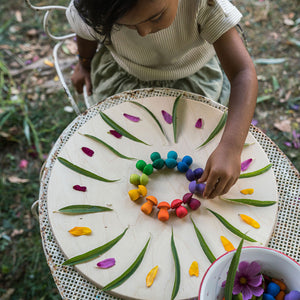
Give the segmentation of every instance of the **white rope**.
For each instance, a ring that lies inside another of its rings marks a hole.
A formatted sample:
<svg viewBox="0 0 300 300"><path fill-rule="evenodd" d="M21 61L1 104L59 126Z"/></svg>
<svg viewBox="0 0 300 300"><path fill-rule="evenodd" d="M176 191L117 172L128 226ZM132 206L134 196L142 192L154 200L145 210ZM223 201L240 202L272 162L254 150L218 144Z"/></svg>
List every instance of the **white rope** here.
<svg viewBox="0 0 300 300"><path fill-rule="evenodd" d="M72 107L78 116L80 113L80 111L69 89L66 83L63 75L60 68L58 61L58 56L57 54L58 50L60 47L64 42L65 41L61 41L55 45L53 50L53 54L54 64L60 81L66 93L70 103Z"/></svg>

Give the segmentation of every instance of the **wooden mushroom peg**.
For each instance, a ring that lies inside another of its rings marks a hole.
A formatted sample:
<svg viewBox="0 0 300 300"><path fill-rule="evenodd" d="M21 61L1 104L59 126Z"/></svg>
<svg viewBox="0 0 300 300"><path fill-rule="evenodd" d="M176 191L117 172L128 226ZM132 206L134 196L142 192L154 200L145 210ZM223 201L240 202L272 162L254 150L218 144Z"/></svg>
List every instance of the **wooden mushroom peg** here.
<svg viewBox="0 0 300 300"><path fill-rule="evenodd" d="M169 214L168 209L170 209L170 204L167 202L160 202L157 206L158 210L159 208L158 219L161 221L167 221L169 218Z"/></svg>
<svg viewBox="0 0 300 300"><path fill-rule="evenodd" d="M172 201L171 206L172 209L175 209L175 214L176 212L177 217L182 218L186 216L188 212L186 208L182 206L183 201L179 199L176 199Z"/></svg>
<svg viewBox="0 0 300 300"><path fill-rule="evenodd" d="M141 211L148 215L152 212L153 208L153 206L156 206L158 202L156 198L156 197L150 195L146 197L146 202L141 207Z"/></svg>

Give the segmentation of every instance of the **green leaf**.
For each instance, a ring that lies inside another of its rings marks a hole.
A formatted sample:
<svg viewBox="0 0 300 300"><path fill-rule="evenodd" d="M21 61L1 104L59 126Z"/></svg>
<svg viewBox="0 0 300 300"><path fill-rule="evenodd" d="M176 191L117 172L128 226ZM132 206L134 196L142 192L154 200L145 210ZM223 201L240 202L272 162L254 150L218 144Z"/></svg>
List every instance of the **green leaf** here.
<svg viewBox="0 0 300 300"><path fill-rule="evenodd" d="M136 259L130 267L122 274L114 280L102 288L103 291L105 291L113 289L117 287L127 280L136 270L138 268L142 261L149 243L150 242L150 238L149 238L146 244Z"/></svg>
<svg viewBox="0 0 300 300"><path fill-rule="evenodd" d="M96 174L82 168L78 166L73 164L67 160L61 157L58 157L58 161L70 169L78 173L83 175L100 181L109 182L114 182L119 180L121 179L111 180L107 179L100 176Z"/></svg>
<svg viewBox="0 0 300 300"><path fill-rule="evenodd" d="M70 205L72 206L67 206L62 208L57 211L64 214L77 214L94 213L106 211L112 211L112 209L106 207L90 205Z"/></svg>
<svg viewBox="0 0 300 300"><path fill-rule="evenodd" d="M227 112L224 112L219 122L215 128L206 140L206 141L196 148L197 149L205 145L215 137L221 130L224 126L226 122L228 114Z"/></svg>
<svg viewBox="0 0 300 300"><path fill-rule="evenodd" d="M121 234L114 239L103 245L85 253L74 257L69 259L62 264L65 265L69 265L69 266L85 262L93 259L108 251L110 249L123 237L128 229L127 227Z"/></svg>
<svg viewBox="0 0 300 300"><path fill-rule="evenodd" d="M100 115L105 122L114 129L121 134L126 137L136 142L142 143L146 145L150 146L150 145L137 138L131 134L123 128L116 123L105 114L106 113L100 112Z"/></svg>
<svg viewBox="0 0 300 300"><path fill-rule="evenodd" d="M180 264L176 247L174 240L173 232L173 228L172 230L171 243L171 248L175 266L175 277L174 282L171 299L173 300L176 296L179 290L180 282L180 276L181 278L180 269Z"/></svg>
<svg viewBox="0 0 300 300"><path fill-rule="evenodd" d="M277 203L276 201L265 201L250 199L244 199L246 198L240 199L232 199L220 197L218 197L222 200L238 203L244 204L252 206L260 207L264 207L271 206Z"/></svg>
<svg viewBox="0 0 300 300"><path fill-rule="evenodd" d="M258 242L255 240L243 233L235 227L229 223L226 219L219 214L215 212L208 208L206 209L216 216L223 225L234 234L248 241L253 242Z"/></svg>
<svg viewBox="0 0 300 300"><path fill-rule="evenodd" d="M182 96L183 95L179 95L175 100L173 106L172 114L172 118L173 122L172 121L173 126L174 142L175 143L177 143L177 108L179 101Z"/></svg>
<svg viewBox="0 0 300 300"><path fill-rule="evenodd" d="M231 261L231 263L228 272L225 287L225 300L232 300L232 293L234 285L234 282L240 258L240 254L241 254L243 242L244 240L242 239Z"/></svg>
<svg viewBox="0 0 300 300"><path fill-rule="evenodd" d="M163 135L167 138L166 133L164 131L162 126L156 117L148 108L143 105L139 103L134 101L130 101L130 103L134 104L142 108L147 111L157 124L159 127Z"/></svg>
<svg viewBox="0 0 300 300"><path fill-rule="evenodd" d="M263 95L265 96L260 96L258 97L256 102L259 103L263 102L264 101L269 100L275 97L272 95Z"/></svg>
<svg viewBox="0 0 300 300"><path fill-rule="evenodd" d="M276 77L274 76L272 76L272 78L273 90L276 91L280 88L280 86Z"/></svg>
<svg viewBox="0 0 300 300"><path fill-rule="evenodd" d="M192 218L191 217L192 224L193 222L194 229L196 233L198 239L203 251L210 262L211 263L213 263L216 259L215 257L206 243L198 228L196 226Z"/></svg>
<svg viewBox="0 0 300 300"><path fill-rule="evenodd" d="M92 135L86 134L82 134L85 136L105 146L106 147L115 154L121 158L131 160L136 160L136 158L134 158L128 157L122 154L116 150L108 144L100 139Z"/></svg>
<svg viewBox="0 0 300 300"><path fill-rule="evenodd" d="M254 63L259 64L278 64L282 63L286 61L286 58L260 58L262 59L258 59L254 60Z"/></svg>
<svg viewBox="0 0 300 300"><path fill-rule="evenodd" d="M268 165L258 170L252 172L244 173L240 174L239 178L247 178L256 176L262 174L266 172L270 169L271 169L272 165L273 164L268 164Z"/></svg>

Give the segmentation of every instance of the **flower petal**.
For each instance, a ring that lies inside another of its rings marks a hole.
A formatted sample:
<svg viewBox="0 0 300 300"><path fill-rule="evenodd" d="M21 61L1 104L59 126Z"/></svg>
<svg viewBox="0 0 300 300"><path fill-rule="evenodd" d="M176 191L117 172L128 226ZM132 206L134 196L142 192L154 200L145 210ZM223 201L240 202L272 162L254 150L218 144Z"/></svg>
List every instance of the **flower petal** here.
<svg viewBox="0 0 300 300"><path fill-rule="evenodd" d="M252 294L257 297L261 296L263 294L264 290L261 286L257 287L251 287Z"/></svg>
<svg viewBox="0 0 300 300"><path fill-rule="evenodd" d="M88 235L92 233L90 232L92 232L90 228L86 227L75 227L71 229L70 228L69 233L70 233L75 236Z"/></svg>
<svg viewBox="0 0 300 300"><path fill-rule="evenodd" d="M79 191L86 192L87 188L86 186L75 185L74 184L73 189Z"/></svg>
<svg viewBox="0 0 300 300"><path fill-rule="evenodd" d="M140 120L140 118L132 115L130 115L126 113L124 113L123 116L130 120L134 122L139 122Z"/></svg>
<svg viewBox="0 0 300 300"><path fill-rule="evenodd" d="M81 148L83 152L87 155L91 157L94 155L94 151L87 147L83 147Z"/></svg>
<svg viewBox="0 0 300 300"><path fill-rule="evenodd" d="M121 134L115 130L111 130L107 133L113 134L112 135L117 138L121 138L122 136L122 134Z"/></svg>
<svg viewBox="0 0 300 300"><path fill-rule="evenodd" d="M247 282L250 287L251 285L251 289L252 287L254 288L255 286L255 288L261 285L262 283L262 275L256 275L258 276L249 277Z"/></svg>
<svg viewBox="0 0 300 300"><path fill-rule="evenodd" d="M253 160L251 157L250 159L248 159L242 162L241 165L241 171L246 171L249 167L251 163Z"/></svg>
<svg viewBox="0 0 300 300"><path fill-rule="evenodd" d="M250 263L247 269L247 274L251 276L251 277L258 274L260 272L261 268L260 264L258 264L258 263L254 261Z"/></svg>
<svg viewBox="0 0 300 300"><path fill-rule="evenodd" d="M111 267L115 265L115 258L109 258L104 260L103 260L97 263L97 265L99 268L106 269Z"/></svg>
<svg viewBox="0 0 300 300"><path fill-rule="evenodd" d="M200 129L201 127L202 129L203 123L203 122L201 118L199 118L195 124L195 127Z"/></svg>
<svg viewBox="0 0 300 300"><path fill-rule="evenodd" d="M172 116L167 112L164 110L161 111L164 119L168 124L172 124L173 120Z"/></svg>
<svg viewBox="0 0 300 300"><path fill-rule="evenodd" d="M249 286L248 285L244 285L243 284L242 289L241 291L243 296L243 300L249 300L251 299L253 295L251 290Z"/></svg>
<svg viewBox="0 0 300 300"><path fill-rule="evenodd" d="M247 261L241 261L239 264L238 269L240 273L244 275L245 274L247 274L247 271L249 264Z"/></svg>

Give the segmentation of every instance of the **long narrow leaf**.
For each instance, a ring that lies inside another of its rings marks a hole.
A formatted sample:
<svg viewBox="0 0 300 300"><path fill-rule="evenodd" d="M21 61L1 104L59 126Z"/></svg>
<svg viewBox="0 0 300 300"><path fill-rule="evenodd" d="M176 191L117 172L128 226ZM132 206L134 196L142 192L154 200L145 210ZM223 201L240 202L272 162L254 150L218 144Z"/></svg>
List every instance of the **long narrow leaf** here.
<svg viewBox="0 0 300 300"><path fill-rule="evenodd" d="M254 63L259 64L278 64L282 63L286 61L286 58L261 58L254 60Z"/></svg>
<svg viewBox="0 0 300 300"><path fill-rule="evenodd" d="M174 143L177 143L177 107L180 99L182 95L179 95L175 100L173 106L172 112L173 126Z"/></svg>
<svg viewBox="0 0 300 300"><path fill-rule="evenodd" d="M221 130L224 126L226 122L228 114L227 112L224 112L219 122L215 128L206 140L206 141L196 148L197 149L205 145L213 139Z"/></svg>
<svg viewBox="0 0 300 300"><path fill-rule="evenodd" d="M123 237L128 229L127 227L121 234L114 239L103 245L85 253L74 257L69 259L62 264L64 265L73 265L85 262L93 259L108 251L110 249Z"/></svg>
<svg viewBox="0 0 300 300"><path fill-rule="evenodd" d="M192 224L193 222L194 229L196 233L198 239L203 251L210 262L211 263L213 263L216 259L212 252L208 246L199 230L196 226L192 218L191 217Z"/></svg>
<svg viewBox="0 0 300 300"><path fill-rule="evenodd" d="M265 207L270 206L276 204L276 201L265 201L250 199L243 199L245 198L239 199L234 199L219 197L222 201L223 200L231 202L239 203L248 205L252 206L261 207Z"/></svg>
<svg viewBox="0 0 300 300"><path fill-rule="evenodd" d="M180 269L180 264L176 247L174 240L173 232L173 228L172 230L171 243L171 248L175 266L175 275L174 282L171 299L173 300L176 296L179 290L181 276Z"/></svg>
<svg viewBox="0 0 300 300"><path fill-rule="evenodd" d="M268 165L258 170L252 172L244 173L240 174L239 178L247 178L256 176L262 174L266 172L270 169L271 169L272 165L273 164L268 164Z"/></svg>
<svg viewBox="0 0 300 300"><path fill-rule="evenodd" d="M67 167L72 170L78 173L83 175L100 181L109 182L114 182L119 180L121 179L112 180L104 178L96 174L82 168L78 166L73 164L67 160L61 157L58 157L58 161L60 162Z"/></svg>
<svg viewBox="0 0 300 300"><path fill-rule="evenodd" d="M244 240L242 239L234 255L233 256L228 272L225 287L225 300L232 300L232 293L234 285L234 282L240 258L240 256L242 249L243 242Z"/></svg>
<svg viewBox="0 0 300 300"><path fill-rule="evenodd" d="M106 207L90 205L72 205L61 208L57 211L64 214L79 214L94 213L108 211L112 211L112 209Z"/></svg>
<svg viewBox="0 0 300 300"><path fill-rule="evenodd" d="M143 105L139 103L134 101L130 101L130 103L134 104L142 108L150 114L150 115L154 120L159 127L163 135L167 138L166 133L164 131L162 126L156 117L148 108Z"/></svg>
<svg viewBox="0 0 300 300"><path fill-rule="evenodd" d="M215 212L208 208L207 208L211 213L215 215L224 226L234 234L248 241L253 242L258 242L255 240L243 233L235 227L229 223L226 219L219 214Z"/></svg>
<svg viewBox="0 0 300 300"><path fill-rule="evenodd" d="M105 291L113 289L117 287L127 280L137 269L141 263L142 261L148 246L149 242L150 242L150 238L149 238L146 244L136 259L133 263L127 270L114 280L102 288L103 291Z"/></svg>
<svg viewBox="0 0 300 300"><path fill-rule="evenodd" d="M116 123L105 114L106 113L100 112L100 115L105 122L114 129L121 134L126 137L136 142L142 143L149 146L150 145L137 138L131 134L123 128Z"/></svg>
<svg viewBox="0 0 300 300"><path fill-rule="evenodd" d="M131 160L136 160L136 158L128 157L122 154L116 150L111 146L102 140L92 135L86 134L83 135L103 145L115 154L121 158Z"/></svg>

